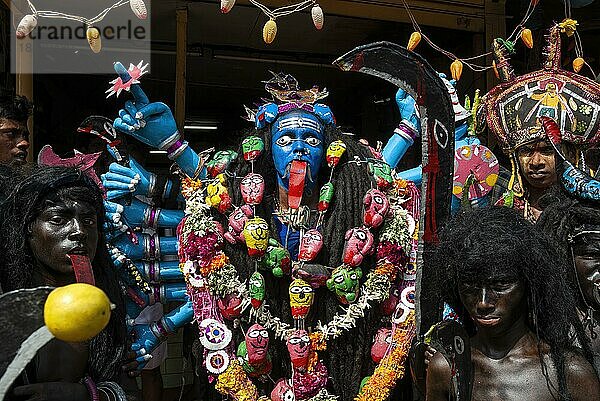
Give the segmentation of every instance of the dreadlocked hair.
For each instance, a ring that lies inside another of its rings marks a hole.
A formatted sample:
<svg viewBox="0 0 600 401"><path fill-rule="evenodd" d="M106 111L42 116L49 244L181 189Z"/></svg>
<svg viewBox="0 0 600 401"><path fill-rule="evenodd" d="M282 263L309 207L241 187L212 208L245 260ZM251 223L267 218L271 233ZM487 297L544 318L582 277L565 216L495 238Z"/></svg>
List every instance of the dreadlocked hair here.
<svg viewBox="0 0 600 401"><path fill-rule="evenodd" d="M571 329L577 341L582 345L584 358L592 362L592 353L581 322L574 307L575 298L564 278L562 257L553 241L512 209L504 207L490 207L459 212L442 231L432 259L432 264L436 270L433 288L438 294L440 303L445 300L462 317L468 330L473 334L475 327L459 298L458 285L462 282L482 282L498 279L517 280L525 284L529 311L528 326L537 336L540 353L543 345L548 345L558 380L558 396L560 400L571 400L567 385L565 371L565 357L567 352L580 352L574 348L570 334ZM540 354L543 370L550 390L555 389L548 375L544 360Z"/></svg>
<svg viewBox="0 0 600 401"><path fill-rule="evenodd" d="M102 195L92 180L79 170L65 167L41 167L27 166L11 168L11 180L2 180L4 199L0 199L0 252L3 256L3 263L0 269L0 284L5 291L32 287L32 274L35 267L35 260L28 243L31 225L43 210L47 200L61 201L69 200L87 203L95 208L99 233L95 257L92 263L96 285L105 292L116 307L112 312L110 320L106 328L90 341L88 362L90 376L96 381L116 380L120 372L121 365L125 355L126 337L124 302L116 271L110 260L103 232L104 210ZM3 168L0 172L0 180L7 175Z"/></svg>
<svg viewBox="0 0 600 401"><path fill-rule="evenodd" d="M367 148L348 136L343 135L336 127L326 126L324 133L324 145L341 139L347 147L344 159L352 162L342 162L335 168L333 181L335 192L322 227L324 245L315 263L337 268L341 263L346 231L362 224L363 197L372 186L365 163L358 164L352 161L357 158L363 161L372 156ZM372 372L370 353L371 340L378 326L379 313L372 307L363 319L358 320L356 328L329 342L326 351L319 355L328 367L333 389L341 400L352 400L357 393L362 378ZM254 162L254 172L261 174L265 182L264 201L256 207L256 215L265 219L271 227L271 238L279 239L278 234L273 231L277 226L273 215L278 198L277 172L274 165L271 147L271 132L268 128L244 133L261 137L265 145L264 153ZM288 323L292 322L288 290L291 279L287 277L282 278L266 277L266 301L272 313ZM314 325L318 321L325 323L331 321L334 315L340 312L340 303L334 294L324 287L316 290L314 303L306 320L307 327ZM226 244L226 251L242 280L247 279L255 270L255 265L248 257L244 246ZM231 167L228 182L229 190L234 206L243 204L239 184L242 177L251 172L251 164L240 159ZM284 343L269 347L273 353L273 377L291 377L290 360ZM329 172L323 156L323 162L313 190L317 192L328 179ZM363 265L363 282L366 277L368 266L374 266L374 258L365 258Z"/></svg>
<svg viewBox="0 0 600 401"><path fill-rule="evenodd" d="M571 250L570 237L577 229L583 225L589 225L600 226L600 209L597 205L575 199L566 194L564 190L558 188L554 188L546 193L540 200L540 204L544 211L537 222L536 226L550 236L555 239L559 246L559 250L562 254L566 262L564 266L565 273L574 294L578 294L577 296L581 310L587 309L586 303L579 289Z"/></svg>

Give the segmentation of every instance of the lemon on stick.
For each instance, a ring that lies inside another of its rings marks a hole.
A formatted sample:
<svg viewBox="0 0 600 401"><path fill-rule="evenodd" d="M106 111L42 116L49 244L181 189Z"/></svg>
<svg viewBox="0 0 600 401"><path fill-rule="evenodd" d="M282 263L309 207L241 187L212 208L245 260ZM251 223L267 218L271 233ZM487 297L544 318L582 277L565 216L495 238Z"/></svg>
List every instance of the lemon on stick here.
<svg viewBox="0 0 600 401"><path fill-rule="evenodd" d="M89 340L98 334L109 322L111 311L110 301L105 293L100 289L92 285L81 283L77 283L54 289L49 295L44 306L44 321L50 332L58 339L68 342L81 342Z"/></svg>

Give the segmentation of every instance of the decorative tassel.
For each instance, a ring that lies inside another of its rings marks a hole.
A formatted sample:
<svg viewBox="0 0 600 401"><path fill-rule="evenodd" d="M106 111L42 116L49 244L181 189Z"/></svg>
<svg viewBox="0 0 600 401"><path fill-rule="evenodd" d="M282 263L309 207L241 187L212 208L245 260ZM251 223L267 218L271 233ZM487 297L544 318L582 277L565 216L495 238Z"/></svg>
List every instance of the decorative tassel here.
<svg viewBox="0 0 600 401"><path fill-rule="evenodd" d="M321 8L318 4L316 4L312 7L311 12L311 14L314 25L315 26L317 30L321 30L324 24L324 16L323 12Z"/></svg>
<svg viewBox="0 0 600 401"><path fill-rule="evenodd" d="M17 28L16 33L17 38L21 39L25 37L31 33L33 29L37 26L37 19L35 15L25 15L20 22Z"/></svg>
<svg viewBox="0 0 600 401"><path fill-rule="evenodd" d="M463 68L463 64L460 60L456 59L451 65L450 67L452 78L457 81L461 78Z"/></svg>
<svg viewBox="0 0 600 401"><path fill-rule="evenodd" d="M582 57L578 57L574 59L572 63L574 71L577 73L579 73L585 63L585 61Z"/></svg>
<svg viewBox="0 0 600 401"><path fill-rule="evenodd" d="M101 50L101 37L100 33L98 29L90 26L87 30L86 35L89 44L91 49L94 53L99 53Z"/></svg>
<svg viewBox="0 0 600 401"><path fill-rule="evenodd" d="M524 28L521 32L521 39L527 48L528 47L529 49L533 48L533 42L532 33L530 29Z"/></svg>
<svg viewBox="0 0 600 401"><path fill-rule="evenodd" d="M508 189L512 191L514 195L518 197L523 197L524 193L523 187L520 174L519 163L517 159L516 160L516 155L513 154L510 158L511 160L511 169L512 171L510 181L509 179Z"/></svg>
<svg viewBox="0 0 600 401"><path fill-rule="evenodd" d="M407 45L407 49L411 51L412 51L417 47L421 40L422 36L420 32L413 32L411 35Z"/></svg>
<svg viewBox="0 0 600 401"><path fill-rule="evenodd" d="M263 28L263 38L265 42L265 43L270 44L274 41L277 31L277 25L275 21L276 20L271 19L270 20L266 22Z"/></svg>
<svg viewBox="0 0 600 401"><path fill-rule="evenodd" d="M496 66L496 62L494 61L492 61L492 67L495 75L497 79L501 79L500 78L499 72Z"/></svg>

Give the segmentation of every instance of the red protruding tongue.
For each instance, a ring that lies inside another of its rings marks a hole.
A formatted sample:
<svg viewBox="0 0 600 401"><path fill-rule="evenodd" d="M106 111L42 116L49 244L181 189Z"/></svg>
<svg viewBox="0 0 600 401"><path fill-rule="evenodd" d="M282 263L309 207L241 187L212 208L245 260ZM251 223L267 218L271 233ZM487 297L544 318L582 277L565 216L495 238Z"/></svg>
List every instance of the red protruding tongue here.
<svg viewBox="0 0 600 401"><path fill-rule="evenodd" d="M304 189L307 164L307 161L292 160L289 176L288 193L288 206L292 209L298 209L301 202Z"/></svg>
<svg viewBox="0 0 600 401"><path fill-rule="evenodd" d="M91 285L95 285L95 280L93 270L88 256L84 255L73 255L71 254L67 256L70 258L77 282L80 283L86 283Z"/></svg>

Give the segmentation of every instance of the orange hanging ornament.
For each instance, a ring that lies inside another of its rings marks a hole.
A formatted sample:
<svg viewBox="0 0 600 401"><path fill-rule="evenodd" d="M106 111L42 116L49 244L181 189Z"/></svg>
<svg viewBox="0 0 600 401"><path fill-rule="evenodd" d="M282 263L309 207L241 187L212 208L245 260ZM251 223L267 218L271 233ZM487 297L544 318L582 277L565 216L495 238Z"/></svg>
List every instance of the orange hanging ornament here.
<svg viewBox="0 0 600 401"><path fill-rule="evenodd" d="M521 32L521 39L525 45L525 46L529 48L533 48L533 42L532 33L530 29L524 28Z"/></svg>
<svg viewBox="0 0 600 401"><path fill-rule="evenodd" d="M457 81L459 80L462 74L463 67L463 63L460 60L456 59L451 65L450 67L452 78Z"/></svg>
<svg viewBox="0 0 600 401"><path fill-rule="evenodd" d="M99 53L101 50L101 36L99 30L96 28L91 26L87 28L86 34L87 40L91 49L94 53Z"/></svg>
<svg viewBox="0 0 600 401"><path fill-rule="evenodd" d="M265 42L265 43L270 44L274 41L277 31L277 26L275 20L271 19L270 20L266 22L263 28L263 38Z"/></svg>
<svg viewBox="0 0 600 401"><path fill-rule="evenodd" d="M422 36L420 32L413 32L410 37L408 42L407 47L408 50L413 51L417 46L420 43Z"/></svg>
<svg viewBox="0 0 600 401"><path fill-rule="evenodd" d="M585 63L585 61L582 57L578 57L574 59L572 63L574 71L577 73L579 73Z"/></svg>

